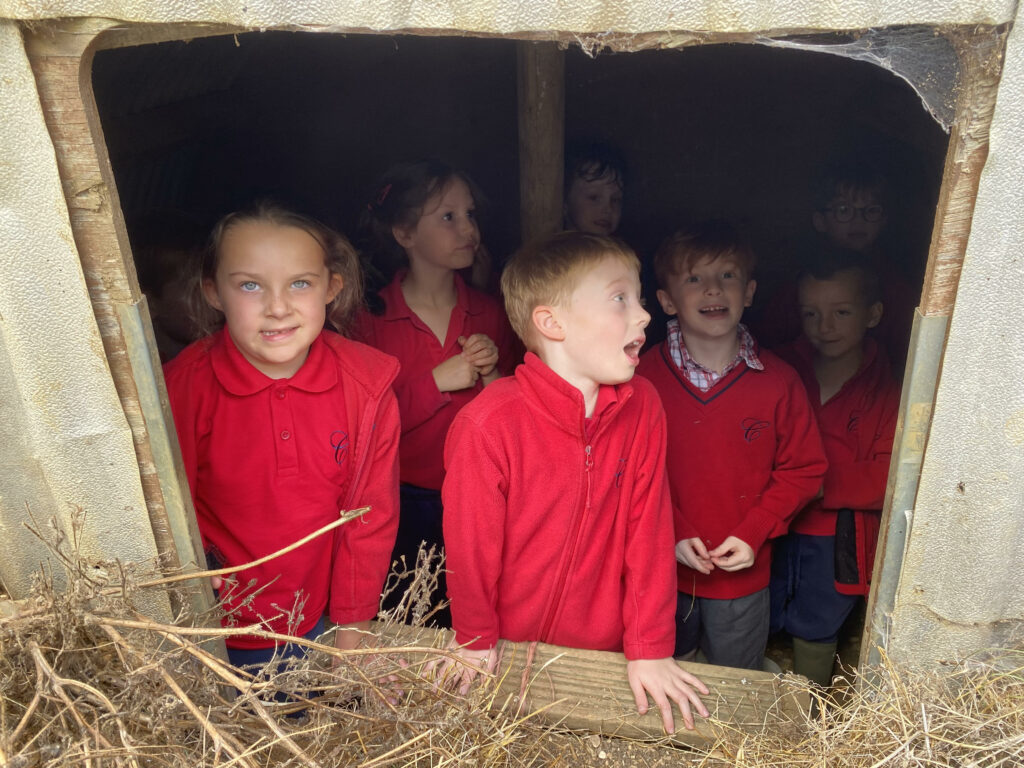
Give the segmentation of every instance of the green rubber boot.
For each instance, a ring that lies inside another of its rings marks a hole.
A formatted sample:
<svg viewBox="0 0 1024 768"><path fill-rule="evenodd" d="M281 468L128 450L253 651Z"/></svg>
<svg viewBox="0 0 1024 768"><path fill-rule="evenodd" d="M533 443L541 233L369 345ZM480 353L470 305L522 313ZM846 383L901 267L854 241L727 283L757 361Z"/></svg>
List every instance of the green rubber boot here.
<svg viewBox="0 0 1024 768"><path fill-rule="evenodd" d="M836 642L825 643L808 641L794 637L793 642L794 662L794 672L804 676L823 687L827 687L831 685L837 646Z"/></svg>

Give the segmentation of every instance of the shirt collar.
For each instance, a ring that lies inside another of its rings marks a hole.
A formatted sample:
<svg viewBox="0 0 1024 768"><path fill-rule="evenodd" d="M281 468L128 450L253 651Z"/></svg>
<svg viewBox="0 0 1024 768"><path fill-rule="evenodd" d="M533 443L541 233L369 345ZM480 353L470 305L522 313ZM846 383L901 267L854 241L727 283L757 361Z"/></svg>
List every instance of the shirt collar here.
<svg viewBox="0 0 1024 768"><path fill-rule="evenodd" d="M680 368L697 369L715 374L690 356L684 343L678 319L671 318L667 325L668 334L667 341L672 359ZM764 366L757 355L757 344L744 324L737 324L738 350L736 356L723 370L722 375L733 368L741 361L754 370L763 370Z"/></svg>
<svg viewBox="0 0 1024 768"><path fill-rule="evenodd" d="M524 387L534 395L534 400L553 420L569 433L585 435L585 404L582 392L556 373L534 353L526 352L524 363L516 368L515 377ZM615 411L618 405L625 402L632 394L632 386L629 382L617 385L600 385L592 419L601 420Z"/></svg>
<svg viewBox="0 0 1024 768"><path fill-rule="evenodd" d="M290 379L276 380L268 377L253 366L238 350L226 328L216 334L210 353L212 368L220 384L231 394L242 396L255 394L279 382L285 383L289 386L309 392L323 392L336 385L338 378L337 366L329 364L331 353L323 337L324 331L315 339L303 364Z"/></svg>

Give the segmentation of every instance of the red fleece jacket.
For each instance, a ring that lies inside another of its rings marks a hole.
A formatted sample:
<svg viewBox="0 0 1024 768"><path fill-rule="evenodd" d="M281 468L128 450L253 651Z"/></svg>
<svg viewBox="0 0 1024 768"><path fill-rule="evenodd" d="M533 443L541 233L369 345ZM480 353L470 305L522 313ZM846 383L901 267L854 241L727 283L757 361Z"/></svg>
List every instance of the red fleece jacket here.
<svg viewBox="0 0 1024 768"><path fill-rule="evenodd" d="M892 377L890 364L880 345L866 337L864 359L860 368L825 405L820 403L820 392L814 371L814 350L805 338L779 351L780 356L792 364L802 379L817 417L829 465L824 484L824 496L809 503L792 522L791 531L803 534L829 536L836 535L837 510L847 508L855 511L856 542L852 542L858 575L855 583L836 583L837 590L849 594L867 594L871 573L890 463L900 397L899 387Z"/></svg>
<svg viewBox="0 0 1024 768"><path fill-rule="evenodd" d="M676 540L700 537L709 551L733 535L753 547L756 557L752 567L731 573L716 568L707 576L679 563L679 590L702 597L730 599L746 596L768 586L770 575L770 547L767 540L782 535L797 512L820 491L827 464L811 407L797 373L769 351L757 350L765 369L758 371L741 363L705 393L692 385L673 363L664 343L644 354L637 373L650 379L661 396L668 422L668 473L674 511Z"/></svg>
<svg viewBox="0 0 1024 768"><path fill-rule="evenodd" d="M311 630L327 607L331 620L342 624L371 619L376 613L397 529L397 490L398 410L390 385L399 367L393 358L326 330L315 340L301 369L289 379L271 380L245 360L225 330L191 345L165 367L167 388L204 547L226 566L239 565L272 553L338 518L339 511L371 505L370 513L281 557L235 575L239 588L221 590L229 611L224 626L242 626L265 620L271 630L301 635ZM271 647L275 643L250 636L231 636L227 644L239 648ZM298 620L290 626L286 614L294 610Z"/></svg>
<svg viewBox="0 0 1024 768"><path fill-rule="evenodd" d="M477 650L493 647L499 638L517 641L540 641L568 647L624 652L628 659L670 657L674 646L675 582L671 515L664 473L665 417L650 383L640 379L614 387L603 387L588 435L582 394L529 353L514 376L494 382L458 414L447 439L445 453L447 474L442 493L449 593L457 641Z"/></svg>

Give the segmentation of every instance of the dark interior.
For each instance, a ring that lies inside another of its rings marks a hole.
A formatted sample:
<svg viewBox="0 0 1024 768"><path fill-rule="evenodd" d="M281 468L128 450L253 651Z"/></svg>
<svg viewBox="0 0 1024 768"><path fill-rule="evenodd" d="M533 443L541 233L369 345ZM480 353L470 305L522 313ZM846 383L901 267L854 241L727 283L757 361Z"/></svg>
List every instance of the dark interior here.
<svg viewBox="0 0 1024 768"><path fill-rule="evenodd" d="M267 195L318 217L350 235L373 190L374 179L396 160L437 156L469 172L489 198L482 219L484 241L500 261L518 247L520 226L515 40L268 32L215 37L99 51L92 70L95 96L140 275L146 275L153 232L163 232L171 246L197 239L223 214ZM660 241L684 222L713 217L731 220L747 233L759 258L757 314L773 287L793 268L795 246L811 232L811 182L830 159L855 151L873 158L885 169L891 185L887 232L890 262L916 291L921 284L948 138L907 83L881 67L832 55L741 44L720 44L673 50L588 55L575 46L566 52L566 140L599 140L618 146L628 165L621 236L648 260ZM859 626L851 626L844 645L847 661L855 661Z"/></svg>
<svg viewBox="0 0 1024 768"><path fill-rule="evenodd" d="M500 260L519 246L515 40L266 32L98 51L93 68L94 91L129 232L140 218L184 214L205 230L222 214L266 195L298 207L351 234L377 176L396 160L435 155L469 171L489 198L483 224L485 242ZM776 277L792 267L792 247L809 230L811 181L829 159L852 150L868 154L886 168L894 190L889 226L893 257L913 284L921 282L947 140L909 85L881 67L832 55L727 43L673 50L599 54L592 58L575 46L566 54L566 137L614 143L627 160L628 176L620 235L647 257L680 222L709 217L727 218L745 229L758 251L763 296Z"/></svg>

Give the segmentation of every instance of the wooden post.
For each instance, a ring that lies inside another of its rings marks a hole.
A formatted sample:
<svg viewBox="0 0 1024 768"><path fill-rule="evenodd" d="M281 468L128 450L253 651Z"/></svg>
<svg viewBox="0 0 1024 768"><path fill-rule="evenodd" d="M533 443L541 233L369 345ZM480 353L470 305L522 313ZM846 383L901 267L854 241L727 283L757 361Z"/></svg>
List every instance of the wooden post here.
<svg viewBox="0 0 1024 768"><path fill-rule="evenodd" d="M562 226L565 86L564 81L564 53L554 42L518 42L517 60L518 78L517 82L519 146L521 233L523 242L558 231Z"/></svg>

